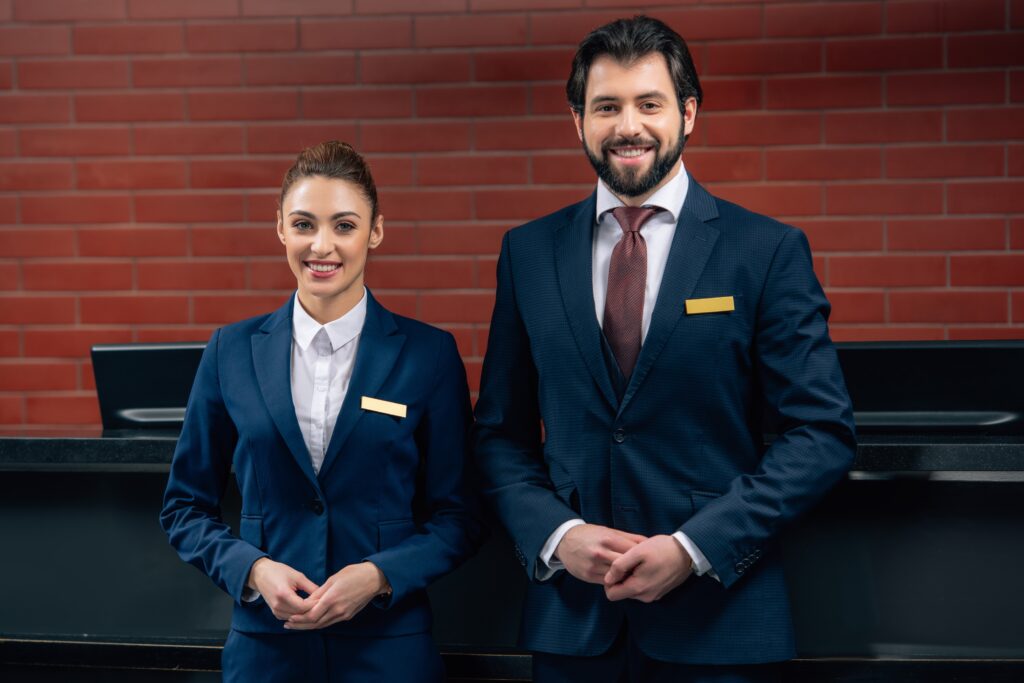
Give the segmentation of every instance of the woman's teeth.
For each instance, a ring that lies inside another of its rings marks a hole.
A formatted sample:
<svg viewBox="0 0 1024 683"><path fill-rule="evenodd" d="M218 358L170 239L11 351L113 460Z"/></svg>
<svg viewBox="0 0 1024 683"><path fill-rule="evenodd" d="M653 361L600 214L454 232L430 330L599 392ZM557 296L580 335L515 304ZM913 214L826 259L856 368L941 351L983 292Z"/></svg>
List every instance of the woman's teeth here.
<svg viewBox="0 0 1024 683"><path fill-rule="evenodd" d="M318 272L330 272L335 270L340 266L336 264L316 264L310 263L306 265L312 270Z"/></svg>

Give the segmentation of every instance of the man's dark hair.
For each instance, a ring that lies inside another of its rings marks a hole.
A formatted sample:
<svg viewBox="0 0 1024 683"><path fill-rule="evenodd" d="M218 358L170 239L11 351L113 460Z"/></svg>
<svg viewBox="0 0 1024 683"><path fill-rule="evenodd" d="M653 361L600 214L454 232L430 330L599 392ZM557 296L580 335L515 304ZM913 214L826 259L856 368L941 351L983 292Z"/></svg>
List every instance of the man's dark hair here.
<svg viewBox="0 0 1024 683"><path fill-rule="evenodd" d="M695 97L699 107L702 101L702 89L689 51L685 41L678 33L659 20L644 16L636 16L631 19L620 19L595 29L580 43L572 64L572 70L566 85L566 92L569 105L578 114L582 115L585 108L585 95L589 70L595 60L602 55L607 55L622 65L628 65L652 53L659 53L664 56L675 88L680 110L683 111L685 101L691 97Z"/></svg>

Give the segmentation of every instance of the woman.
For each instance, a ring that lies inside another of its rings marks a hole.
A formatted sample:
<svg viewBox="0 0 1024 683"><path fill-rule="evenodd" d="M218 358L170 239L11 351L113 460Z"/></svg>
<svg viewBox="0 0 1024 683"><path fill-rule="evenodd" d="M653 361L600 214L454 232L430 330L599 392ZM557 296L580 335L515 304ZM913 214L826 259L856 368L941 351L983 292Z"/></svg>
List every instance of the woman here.
<svg viewBox="0 0 1024 683"><path fill-rule="evenodd" d="M431 639L426 585L455 567L474 550L478 526L463 489L464 446L470 408L464 369L450 334L386 311L363 285L367 254L383 242L383 223L370 170L350 145L331 141L304 150L284 178L276 227L297 283L297 293L277 312L227 326L213 333L199 367L171 468L161 521L180 557L202 570L237 601L223 656L225 681L437 681L444 677L440 658ZM238 535L221 519L219 504L232 466L243 501Z"/></svg>

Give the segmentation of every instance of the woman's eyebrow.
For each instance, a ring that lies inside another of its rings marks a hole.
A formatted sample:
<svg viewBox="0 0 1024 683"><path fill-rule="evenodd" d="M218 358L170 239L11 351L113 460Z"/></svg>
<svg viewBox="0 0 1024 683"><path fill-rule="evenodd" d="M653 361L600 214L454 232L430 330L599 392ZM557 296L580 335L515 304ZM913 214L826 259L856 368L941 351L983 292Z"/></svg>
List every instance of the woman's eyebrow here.
<svg viewBox="0 0 1024 683"><path fill-rule="evenodd" d="M335 220L342 217L351 216L358 218L361 216L357 212L353 211L344 211L336 213L331 216L331 220ZM314 219L316 218L315 214L302 210L292 210L288 215L290 216L295 214Z"/></svg>

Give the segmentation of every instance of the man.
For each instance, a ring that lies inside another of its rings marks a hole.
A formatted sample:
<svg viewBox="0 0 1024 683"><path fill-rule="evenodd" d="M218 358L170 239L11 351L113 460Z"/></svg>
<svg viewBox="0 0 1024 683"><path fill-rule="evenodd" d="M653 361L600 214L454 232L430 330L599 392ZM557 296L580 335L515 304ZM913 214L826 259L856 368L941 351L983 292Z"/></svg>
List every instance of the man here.
<svg viewBox="0 0 1024 683"><path fill-rule="evenodd" d="M780 530L825 493L848 470L855 448L851 408L826 324L830 308L814 275L807 241L800 231L709 195L684 169L681 152L696 123L701 88L684 40L658 20L640 16L599 27L580 44L566 90L580 141L600 180L590 198L506 233L499 258L497 292L476 417L475 450L487 497L509 532L531 580L523 615L522 643L533 652L536 681L761 681L771 674L760 664L792 658L794 646L780 557L771 547ZM776 437L766 448L762 426Z"/></svg>

